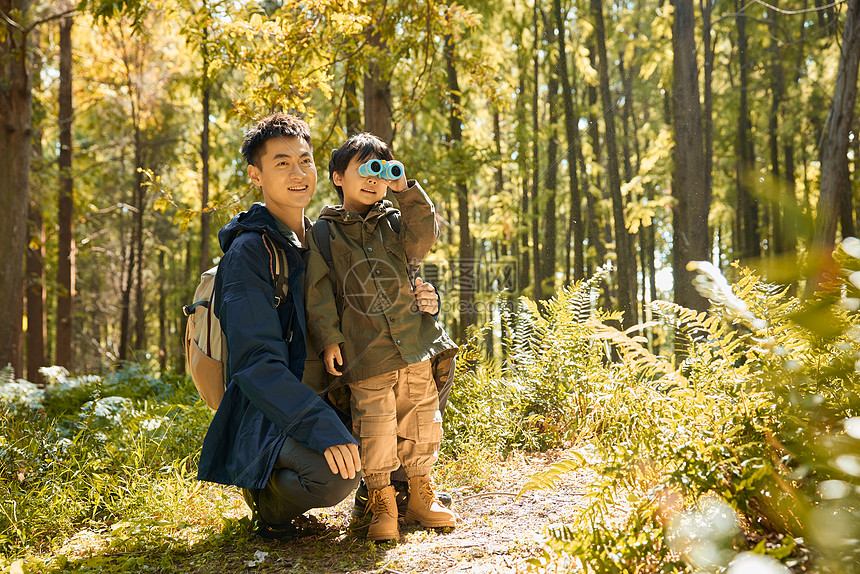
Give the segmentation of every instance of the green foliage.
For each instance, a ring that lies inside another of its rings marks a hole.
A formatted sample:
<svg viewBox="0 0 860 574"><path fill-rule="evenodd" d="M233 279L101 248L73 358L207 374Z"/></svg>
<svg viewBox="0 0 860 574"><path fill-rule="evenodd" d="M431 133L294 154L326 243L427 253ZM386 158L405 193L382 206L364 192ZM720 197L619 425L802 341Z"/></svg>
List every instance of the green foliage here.
<svg viewBox="0 0 860 574"><path fill-rule="evenodd" d="M90 523L113 524L130 517L143 516L148 525L170 509L160 509L159 499L169 496L171 479L187 475L196 465L200 443L211 418L208 408L199 400L185 377L170 375L157 379L145 374L135 365L105 377L71 378L62 368L49 371L51 383L42 394L42 400L24 408L18 403L4 401L0 407L3 428L0 438L0 494L4 502L0 522L0 552L14 554L25 548L42 548L53 538L66 535ZM17 383L0 380L0 395L6 396L5 389Z"/></svg>
<svg viewBox="0 0 860 574"><path fill-rule="evenodd" d="M486 359L482 337L476 335L462 350L458 365L457 382L452 391L446 414L446 449L455 455L473 441L503 453L515 449L546 450L589 433L595 388L601 383L592 378L592 373L599 373L603 345L588 337L587 321L593 310L600 276L561 290L555 298L545 304L543 313L528 298L512 301L502 297L499 304L508 311L502 319L506 356ZM614 315L603 315L608 320Z"/></svg>
<svg viewBox="0 0 860 574"><path fill-rule="evenodd" d="M593 339L609 342L620 360L597 365L587 379L606 383L593 397L602 406L593 424L600 462L591 465L603 477L590 488L588 508L571 524L551 531L547 551L534 567L582 562L597 571L616 572L722 571L740 550L764 554L791 567L813 567L817 572L852 572L860 561L856 540L860 538L860 374L860 242L849 240L836 252L837 276L831 290L803 302L744 269L733 286L711 264L699 264L698 289L714 303L710 312L701 314L666 303L654 303L654 310L674 333L682 359L678 364L651 354L639 339L594 321L587 325ZM574 464L567 462L531 479L528 488L550 486ZM624 393L612 393L612 385L625 386ZM628 508L619 508L619 500L627 501Z"/></svg>

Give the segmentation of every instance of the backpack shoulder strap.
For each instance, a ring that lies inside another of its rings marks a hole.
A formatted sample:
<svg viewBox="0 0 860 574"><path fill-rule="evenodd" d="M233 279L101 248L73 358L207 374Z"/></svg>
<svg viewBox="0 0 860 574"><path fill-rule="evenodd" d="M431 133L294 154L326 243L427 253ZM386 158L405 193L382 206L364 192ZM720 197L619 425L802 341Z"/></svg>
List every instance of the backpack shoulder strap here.
<svg viewBox="0 0 860 574"><path fill-rule="evenodd" d="M286 251L275 244L267 233L263 233L262 237L264 244L269 252L270 258L270 272L275 285L275 307L279 306L282 301L286 298L288 291L289 275Z"/></svg>
<svg viewBox="0 0 860 574"><path fill-rule="evenodd" d="M393 211L386 214L386 217L392 229L395 233L399 234L401 229L401 215L399 211Z"/></svg>
<svg viewBox="0 0 860 574"><path fill-rule="evenodd" d="M326 262L331 270L333 267L333 259L331 249L331 233L329 221L321 218L312 223L312 233L316 244Z"/></svg>

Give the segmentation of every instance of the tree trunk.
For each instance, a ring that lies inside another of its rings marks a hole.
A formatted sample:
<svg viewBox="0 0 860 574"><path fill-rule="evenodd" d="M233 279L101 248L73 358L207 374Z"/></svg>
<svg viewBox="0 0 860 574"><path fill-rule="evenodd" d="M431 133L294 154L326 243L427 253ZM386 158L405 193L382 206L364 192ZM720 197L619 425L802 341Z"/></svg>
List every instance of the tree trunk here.
<svg viewBox="0 0 860 574"><path fill-rule="evenodd" d="M44 385L44 379L38 369L47 365L46 345L47 341L47 296L45 267L46 245L46 235L42 211L43 193L41 189L30 190L28 213L28 233L25 288L27 328L26 341L26 371L24 375L27 380L40 386ZM33 173L40 173L43 168L43 133L41 124L35 122L33 126L32 149ZM32 77L37 81L41 78L42 68L41 59L36 59L33 63ZM41 35L37 29L32 42L41 49L39 37Z"/></svg>
<svg viewBox="0 0 860 574"><path fill-rule="evenodd" d="M623 315L622 325L626 328L633 326L638 322L637 295L636 289L637 265L633 252L631 238L626 227L624 216L625 205L621 192L617 145L615 132L614 105L610 93L604 21L602 9L602 0L590 0L591 11L594 18L600 81L600 94L604 115L608 181L612 203L617 259L617 274L619 290L619 308Z"/></svg>
<svg viewBox="0 0 860 574"><path fill-rule="evenodd" d="M28 35L7 24L5 37L0 40L0 154L4 167L0 172L0 233L6 247L0 251L0 292L10 294L17 300L23 289L23 272L27 241L27 222L31 144L32 89L27 53ZM21 374L22 364L17 364L21 342L22 318L15 305L0 305L0 368L11 363L17 375ZM6 15L26 15L32 5L32 0L0 0L0 8Z"/></svg>
<svg viewBox="0 0 860 574"><path fill-rule="evenodd" d="M474 303L474 294L476 283L475 257L470 228L468 189L462 173L457 173L457 195L459 234L459 259L460 337L461 341L465 340L467 329L477 324L477 315ZM449 117L449 135L453 153L462 154L462 119L460 110L461 94L457 73L454 40L451 36L446 36L444 52L448 82L448 88L451 105Z"/></svg>
<svg viewBox="0 0 860 574"><path fill-rule="evenodd" d="M168 282L166 279L169 274L165 264L165 254L164 250L159 250L159 271L162 275L162 279L159 283L159 297L158 314L159 336L159 348L158 357L160 371L163 375L166 371L168 362L168 325L167 302L167 291L166 286Z"/></svg>
<svg viewBox="0 0 860 574"><path fill-rule="evenodd" d="M540 250L540 204L539 200L540 176L540 144L541 138L539 106L539 81L540 77L539 54L539 23L538 0L534 0L533 11L533 75L534 89L532 95L532 174L531 197L531 229L534 284L534 300L543 299L542 287L543 279Z"/></svg>
<svg viewBox="0 0 860 574"><path fill-rule="evenodd" d="M756 258L761 255L760 245L759 212L758 200L754 197L751 182L755 175L755 157L753 147L752 130L748 100L748 65L747 56L746 13L742 11L737 0L735 0L735 8L738 32L738 50L740 89L740 100L736 149L737 227L736 231L740 257L744 259Z"/></svg>
<svg viewBox="0 0 860 574"><path fill-rule="evenodd" d="M561 81L563 103L565 115L565 126L567 145L567 158L569 173L570 210L565 244L566 248L565 283L570 284L572 275L574 282L584 279L584 229L582 218L581 196L579 186L577 151L579 136L578 119L574 103L571 79L568 70L565 35L566 19L562 17L561 0L553 0L553 9L555 24L557 29L558 57L556 69ZM573 247L569 244L573 238Z"/></svg>
<svg viewBox="0 0 860 574"><path fill-rule="evenodd" d="M75 262L73 182L72 169L72 130L73 114L72 91L72 53L71 32L73 20L71 16L61 19L60 26L59 128L60 150L58 164L60 176L58 215L58 246L59 250L57 272L57 311L55 363L72 370L73 344L73 312L75 285Z"/></svg>
<svg viewBox="0 0 860 574"><path fill-rule="evenodd" d="M541 271L542 283L540 298L547 301L555 292L555 278L557 258L557 211L556 207L557 195L558 163L558 131L557 127L558 115L557 100L559 84L559 66L564 66L561 53L557 53L554 69L551 58L549 58L547 101L549 112L548 120L550 132L547 147L546 191L546 207L541 215L544 221L544 238L541 251L542 267ZM552 24L545 20L544 29L548 46L552 46L557 40ZM559 29L559 35L563 35L563 29Z"/></svg>
<svg viewBox="0 0 860 574"><path fill-rule="evenodd" d="M708 214L711 198L706 192L705 177L705 162L702 138L702 121L699 92L695 40L694 36L695 18L692 0L675 0L673 31L673 109L675 144L673 150L674 170L673 174L672 195L675 200L673 212L673 240L672 259L674 282L674 301L681 306L701 311L706 310L709 305L708 301L697 293L692 283L694 274L685 267L691 260L709 260Z"/></svg>
<svg viewBox="0 0 860 574"><path fill-rule="evenodd" d="M346 72L344 88L346 104L346 113L345 115L346 127L345 131L348 136L355 134L360 133L362 129L360 108L358 99L354 68L352 62L348 60Z"/></svg>
<svg viewBox="0 0 860 574"><path fill-rule="evenodd" d="M28 218L31 238L29 243L27 256L26 309L27 322L26 367L26 377L28 381L41 385L45 381L38 370L46 365L46 354L47 328L46 305L47 298L45 268L44 267L46 238L42 213L37 202L31 201L29 209Z"/></svg>
<svg viewBox="0 0 860 574"><path fill-rule="evenodd" d="M836 84L833 98L825 127L820 156L821 174L820 193L812 243L812 255L818 257L823 264L829 260L835 243L835 234L845 173L847 169L847 155L849 144L849 134L853 120L853 112L857 96L858 68L860 64L860 0L848 0ZM809 279L806 292L810 294L824 279L820 272Z"/></svg>
<svg viewBox="0 0 860 574"><path fill-rule="evenodd" d="M390 79L390 73L387 69L386 63L380 56L369 62L364 80L363 92L364 96L364 119L365 129L374 134L391 146L393 142L394 134L392 122L392 97ZM382 39L378 30L372 30L369 34L368 45L374 49L374 53L388 55L388 47Z"/></svg>
<svg viewBox="0 0 860 574"><path fill-rule="evenodd" d="M209 168L210 140L209 135L210 129L209 125L211 90L211 85L209 75L209 55L206 43L206 37L201 44L201 51L203 60L202 83L202 116L201 147L200 152L202 168L201 185L201 235L200 258L198 270L201 274L212 266L212 258L210 254L210 222L211 214L208 209L209 197L209 185L210 175ZM208 30L204 32L208 36Z"/></svg>
<svg viewBox="0 0 860 574"><path fill-rule="evenodd" d="M529 222L529 187L527 173L527 156L526 152L528 145L525 134L526 119L525 102L526 94L525 71L525 63L524 50L521 46L518 52L519 58L519 69L523 71L519 75L519 88L516 100L516 106L518 153L517 161L522 185L518 226L520 257L517 278L518 289L522 290L530 284L530 259L528 230Z"/></svg>
<svg viewBox="0 0 860 574"><path fill-rule="evenodd" d="M703 106L702 126L704 142L704 161L705 191L708 197L712 197L713 185L713 163L714 145L713 122L713 99L712 80L714 64L714 45L711 40L712 30L711 18L715 0L699 0L703 24L703 92L702 96Z"/></svg>

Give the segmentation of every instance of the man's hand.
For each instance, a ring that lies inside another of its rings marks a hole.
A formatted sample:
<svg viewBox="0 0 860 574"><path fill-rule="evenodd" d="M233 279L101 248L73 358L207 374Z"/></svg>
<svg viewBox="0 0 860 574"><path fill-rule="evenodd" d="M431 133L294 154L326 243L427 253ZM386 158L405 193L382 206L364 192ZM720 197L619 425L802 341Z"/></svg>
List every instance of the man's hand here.
<svg viewBox="0 0 860 574"><path fill-rule="evenodd" d="M357 473L361 471L361 466L358 445L350 443L348 444L331 446L324 451L324 456L333 474L339 474L344 479L353 479Z"/></svg>
<svg viewBox="0 0 860 574"><path fill-rule="evenodd" d="M328 373L335 376L340 376L343 374L336 367L342 367L343 361L341 350L339 344L332 344L324 349L323 354L324 365Z"/></svg>
<svg viewBox="0 0 860 574"><path fill-rule="evenodd" d="M416 277L415 282L415 286L413 291L417 308L421 312L433 315L439 312L439 299L434 286L430 283L424 282L420 277Z"/></svg>

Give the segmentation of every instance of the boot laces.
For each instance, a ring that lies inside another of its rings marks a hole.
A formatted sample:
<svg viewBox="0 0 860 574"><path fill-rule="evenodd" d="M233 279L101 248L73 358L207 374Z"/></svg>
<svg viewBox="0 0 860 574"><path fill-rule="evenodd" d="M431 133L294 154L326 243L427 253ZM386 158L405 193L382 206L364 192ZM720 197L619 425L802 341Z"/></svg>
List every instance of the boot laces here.
<svg viewBox="0 0 860 574"><path fill-rule="evenodd" d="M435 489L432 481L428 481L422 485L419 491L422 498L424 499L425 503L428 507L432 505L433 502L438 502L436 496Z"/></svg>
<svg viewBox="0 0 860 574"><path fill-rule="evenodd" d="M381 489L373 489L370 496L370 500L367 506L366 514L369 513L375 515L387 513L389 509L389 499L383 495Z"/></svg>

